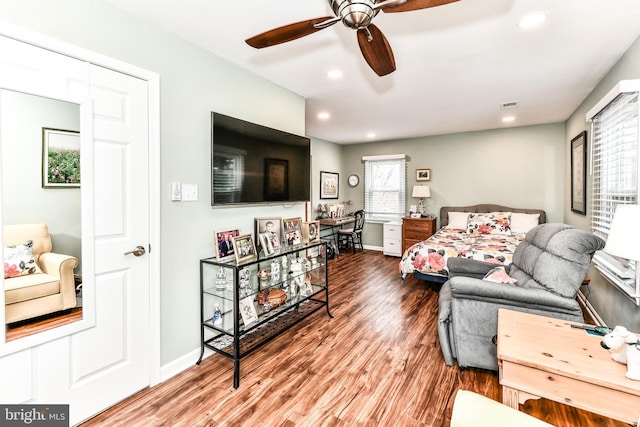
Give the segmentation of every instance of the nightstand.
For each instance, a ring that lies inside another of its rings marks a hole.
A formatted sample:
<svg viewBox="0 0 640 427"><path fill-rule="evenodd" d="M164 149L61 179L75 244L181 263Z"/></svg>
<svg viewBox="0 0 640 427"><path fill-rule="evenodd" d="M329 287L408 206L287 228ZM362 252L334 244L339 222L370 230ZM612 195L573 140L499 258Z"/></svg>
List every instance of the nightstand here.
<svg viewBox="0 0 640 427"><path fill-rule="evenodd" d="M384 223L383 228L383 254L385 255L401 257L402 255L402 224L398 221L392 221Z"/></svg>
<svg viewBox="0 0 640 427"><path fill-rule="evenodd" d="M429 218L423 217L419 218L403 217L402 222L402 251L403 253L411 246L421 241L425 240L434 234L436 230L436 218Z"/></svg>

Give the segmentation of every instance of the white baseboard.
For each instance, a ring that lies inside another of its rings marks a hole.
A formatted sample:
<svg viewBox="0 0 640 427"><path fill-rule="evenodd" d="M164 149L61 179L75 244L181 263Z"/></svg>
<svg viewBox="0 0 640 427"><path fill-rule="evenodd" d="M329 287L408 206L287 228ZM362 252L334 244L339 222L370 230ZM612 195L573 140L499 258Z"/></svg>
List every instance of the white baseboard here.
<svg viewBox="0 0 640 427"><path fill-rule="evenodd" d="M201 350L199 346L198 348L171 362L161 367L160 377L160 382L163 382L191 367L195 366L196 362L199 358ZM207 358L213 354L213 352L207 349L205 349L203 360Z"/></svg>

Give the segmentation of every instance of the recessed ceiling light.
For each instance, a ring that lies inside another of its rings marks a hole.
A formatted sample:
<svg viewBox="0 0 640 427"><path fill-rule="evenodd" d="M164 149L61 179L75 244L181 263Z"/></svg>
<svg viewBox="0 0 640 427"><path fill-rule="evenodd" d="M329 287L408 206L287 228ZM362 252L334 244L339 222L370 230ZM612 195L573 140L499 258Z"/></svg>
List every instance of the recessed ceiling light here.
<svg viewBox="0 0 640 427"><path fill-rule="evenodd" d="M330 114L327 112L321 112L318 114L318 118L321 120L326 120L330 118Z"/></svg>
<svg viewBox="0 0 640 427"><path fill-rule="evenodd" d="M514 116L506 116L502 118L502 122L504 123L508 123L516 121Z"/></svg>
<svg viewBox="0 0 640 427"><path fill-rule="evenodd" d="M373 132L368 132L367 134L367 138L372 139L370 138L375 138L376 134Z"/></svg>
<svg viewBox="0 0 640 427"><path fill-rule="evenodd" d="M332 69L334 70L329 70L327 74L328 78L333 79L337 79L342 78L343 74L342 70L336 69Z"/></svg>
<svg viewBox="0 0 640 427"><path fill-rule="evenodd" d="M544 23L548 19L548 14L544 12L538 11L539 12L534 12L527 15L522 18L517 24L520 29L532 29L538 27Z"/></svg>

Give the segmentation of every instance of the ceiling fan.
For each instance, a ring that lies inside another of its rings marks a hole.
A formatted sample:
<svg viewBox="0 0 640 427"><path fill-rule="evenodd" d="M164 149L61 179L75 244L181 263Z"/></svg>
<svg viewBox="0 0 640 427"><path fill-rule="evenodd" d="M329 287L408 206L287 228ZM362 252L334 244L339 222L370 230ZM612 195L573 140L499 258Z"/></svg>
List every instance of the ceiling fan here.
<svg viewBox="0 0 640 427"><path fill-rule="evenodd" d="M312 19L290 24L264 32L246 40L247 44L258 49L272 46L297 39L311 34L328 27L340 21L347 27L356 30L361 53L368 64L377 75L382 76L392 73L396 68L393 52L385 36L371 21L381 10L385 12L399 12L419 10L447 4L459 0L327 0L335 15L334 17L329 16Z"/></svg>

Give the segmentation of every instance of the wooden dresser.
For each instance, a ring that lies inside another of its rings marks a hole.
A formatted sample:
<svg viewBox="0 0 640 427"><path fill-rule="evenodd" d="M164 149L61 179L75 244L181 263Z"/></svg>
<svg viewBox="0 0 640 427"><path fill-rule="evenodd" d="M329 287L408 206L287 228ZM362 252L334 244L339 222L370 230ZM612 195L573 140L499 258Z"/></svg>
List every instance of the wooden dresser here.
<svg viewBox="0 0 640 427"><path fill-rule="evenodd" d="M436 218L419 218L403 217L402 222L402 251L403 253L412 245L421 241L425 240L434 234L436 230Z"/></svg>

